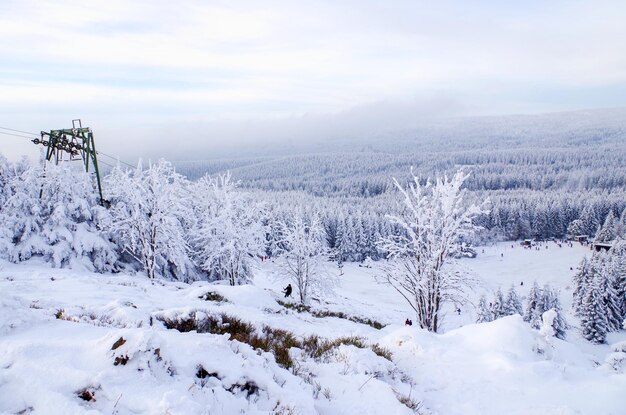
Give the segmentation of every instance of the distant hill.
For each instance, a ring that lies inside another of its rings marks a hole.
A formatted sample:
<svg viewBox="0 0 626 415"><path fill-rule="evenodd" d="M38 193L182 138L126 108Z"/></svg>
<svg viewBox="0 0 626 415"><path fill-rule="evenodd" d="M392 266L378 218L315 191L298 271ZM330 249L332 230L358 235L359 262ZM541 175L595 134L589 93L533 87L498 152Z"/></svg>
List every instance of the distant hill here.
<svg viewBox="0 0 626 415"><path fill-rule="evenodd" d="M626 185L626 108L555 113L536 115L516 115L492 117L453 118L425 124L418 129L361 137L345 137L340 139L267 147L258 151L258 155L195 161L177 161L178 171L192 179L229 170L245 187L269 190L304 190L316 195L335 194L370 195L385 192L389 186L391 177L406 177L411 167L421 176L431 176L453 171L463 166L471 166L473 174L467 185L470 189L492 190L522 188L541 189L595 187L612 188Z"/></svg>

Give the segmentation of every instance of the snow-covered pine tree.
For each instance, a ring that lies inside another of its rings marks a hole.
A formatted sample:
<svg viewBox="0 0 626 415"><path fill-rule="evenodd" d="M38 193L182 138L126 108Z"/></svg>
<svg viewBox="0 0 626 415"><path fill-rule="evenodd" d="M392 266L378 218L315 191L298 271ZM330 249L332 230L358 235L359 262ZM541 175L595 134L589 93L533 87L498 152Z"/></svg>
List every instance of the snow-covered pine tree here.
<svg viewBox="0 0 626 415"><path fill-rule="evenodd" d="M30 166L18 174L12 175L7 184L9 194L0 214L0 230L2 255L11 262L18 262L29 259L34 255L44 255L47 250L47 245L41 237L41 232L44 226L45 214L39 194L41 187L40 180L43 172L40 167Z"/></svg>
<svg viewBox="0 0 626 415"><path fill-rule="evenodd" d="M569 224L567 229L567 233L572 236L583 235L585 234L585 226L582 220L580 219L575 219Z"/></svg>
<svg viewBox="0 0 626 415"><path fill-rule="evenodd" d="M353 261L353 254L356 248L354 241L354 231L351 225L351 222L348 217L344 217L339 226L340 231L338 237L338 253L343 261Z"/></svg>
<svg viewBox="0 0 626 415"><path fill-rule="evenodd" d="M590 235L595 235L599 229L600 223L596 212L593 205L587 204L582 210L579 218L583 224L583 230L582 234Z"/></svg>
<svg viewBox="0 0 626 415"><path fill-rule="evenodd" d="M586 290L583 302L583 309L581 315L581 322L582 334L585 339L598 344L606 342L606 335L608 330L606 317L602 303L602 295L598 285L598 281L594 279Z"/></svg>
<svg viewBox="0 0 626 415"><path fill-rule="evenodd" d="M506 315L510 315L519 314L521 317L523 314L523 309L521 300L515 288L512 284L507 293L507 296L505 302L505 311Z"/></svg>
<svg viewBox="0 0 626 415"><path fill-rule="evenodd" d="M324 227L326 238L326 242L327 246L331 249L336 249L338 242L338 221L336 217L326 217L322 222Z"/></svg>
<svg viewBox="0 0 626 415"><path fill-rule="evenodd" d="M528 296L528 300L524 316L523 317L524 321L529 322L531 326L536 329L540 329L542 322L542 315L545 310L543 302L543 293L541 289L535 280L532 286Z"/></svg>
<svg viewBox="0 0 626 415"><path fill-rule="evenodd" d="M373 231L370 234L370 238L369 242L370 250L369 248L371 258L376 261L381 259L381 254L378 249L376 245L376 242L382 238L380 231L380 227L379 226L375 226Z"/></svg>
<svg viewBox="0 0 626 415"><path fill-rule="evenodd" d="M618 221L617 220L616 231L616 237L620 239L626 239L626 209L624 209Z"/></svg>
<svg viewBox="0 0 626 415"><path fill-rule="evenodd" d="M608 331L618 331L621 329L623 318L622 314L623 298L620 298L620 277L617 271L617 265L618 261L614 259L613 255L609 254L607 255L602 254L595 256L599 259L598 272L598 283L602 298L602 303L606 317Z"/></svg>
<svg viewBox="0 0 626 415"><path fill-rule="evenodd" d="M487 303L485 295L482 295L479 300L477 311L477 317L476 322L481 323L493 321L492 313Z"/></svg>
<svg viewBox="0 0 626 415"><path fill-rule="evenodd" d="M492 316L492 321L508 315L506 311L506 306L504 296L501 289L499 287L495 294L494 299L492 303L490 308Z"/></svg>
<svg viewBox="0 0 626 415"><path fill-rule="evenodd" d="M358 262L362 262L365 257L365 253L367 250L367 241L366 232L364 228L365 222L356 218L353 223L355 230L355 242L356 248L354 257L354 261Z"/></svg>
<svg viewBox="0 0 626 415"><path fill-rule="evenodd" d="M611 268L614 275L615 290L621 305L622 320L626 322L626 240L622 238L618 238L609 252L612 264Z"/></svg>
<svg viewBox="0 0 626 415"><path fill-rule="evenodd" d="M617 220L612 210L610 210L602 226L596 234L594 239L594 243L605 243L613 241L616 238Z"/></svg>
<svg viewBox="0 0 626 415"><path fill-rule="evenodd" d="M572 278L574 287L573 296L573 301L572 306L576 315L580 315L585 295L585 289L593 278L590 261L589 262L585 256L578 267L577 271Z"/></svg>

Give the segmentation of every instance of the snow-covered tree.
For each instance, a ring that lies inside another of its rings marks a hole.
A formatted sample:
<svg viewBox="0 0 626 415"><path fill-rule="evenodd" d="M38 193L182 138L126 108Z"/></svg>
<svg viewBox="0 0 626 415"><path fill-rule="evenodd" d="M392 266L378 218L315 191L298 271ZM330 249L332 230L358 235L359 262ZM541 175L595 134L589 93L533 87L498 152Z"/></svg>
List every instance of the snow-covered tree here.
<svg viewBox="0 0 626 415"><path fill-rule="evenodd" d="M582 261L578 271L574 277L574 307L578 316L582 318L585 311L584 302L590 286L595 285L601 298L601 306L606 319L606 331L613 331L620 330L622 322L626 315L626 255L626 243L619 238L615 240L614 247L606 253L595 253L591 259Z"/></svg>
<svg viewBox="0 0 626 415"><path fill-rule="evenodd" d="M99 204L99 196L96 192L90 176L81 170L71 170L68 165L60 166L47 165L45 175L42 179L40 193L44 208L49 214L42 230L42 235L51 247L50 252L54 266L71 265L72 261L77 261L100 272L112 270L117 258L114 246L109 240L105 230L110 222L110 217L107 210Z"/></svg>
<svg viewBox="0 0 626 415"><path fill-rule="evenodd" d="M598 282L594 280L592 284L587 288L583 302L583 307L581 315L581 324L583 337L588 340L595 343L605 343L608 329L606 316L602 304L602 295L597 283Z"/></svg>
<svg viewBox="0 0 626 415"><path fill-rule="evenodd" d="M495 295L494 300L491 304L491 307L490 307L492 315L492 319L495 320L508 315L506 307L505 299L501 289L499 287Z"/></svg>
<svg viewBox="0 0 626 415"><path fill-rule="evenodd" d="M521 317L523 314L523 309L520 297L519 296L513 285L509 288L505 302L505 309L506 315L519 314Z"/></svg>
<svg viewBox="0 0 626 415"><path fill-rule="evenodd" d="M468 207L463 201L464 192L460 189L468 175L459 171L454 177L439 179L434 183L428 181L424 186L415 175L411 184L406 189L394 178L394 182L404 199L404 211L402 215L388 217L403 231L399 234L385 237L378 243L382 250L388 253L389 262L381 281L392 286L410 305L416 311L416 319L421 328L436 332L440 323L440 311L443 304L452 301L460 301L463 296L463 289L468 281L467 276L454 270L451 263L451 255L461 237L473 233L476 227L471 220L482 211L475 206Z"/></svg>
<svg viewBox="0 0 626 415"><path fill-rule="evenodd" d="M10 195L10 191L8 183L10 175L10 166L7 160L4 156L0 154L0 212L2 209L2 207L7 199Z"/></svg>
<svg viewBox="0 0 626 415"><path fill-rule="evenodd" d="M356 242L356 236L355 232L354 223L347 218L346 218L342 224L342 230L339 235L340 238L338 242L338 252L341 257L343 261L355 261L355 254L358 250Z"/></svg>
<svg viewBox="0 0 626 415"><path fill-rule="evenodd" d="M618 220L612 210L610 210L605 219L604 223L595 236L594 243L605 243L613 241L617 235L616 233L617 229Z"/></svg>
<svg viewBox="0 0 626 415"><path fill-rule="evenodd" d="M552 310L553 314L550 319L553 331L555 336L560 339L565 339L568 326L563 314L563 311L560 303L558 291L547 286L545 286L543 290L543 299L542 303L543 307L542 316L542 321L546 311Z"/></svg>
<svg viewBox="0 0 626 415"><path fill-rule="evenodd" d="M579 218L583 225L583 230L582 234L589 235L595 235L598 230L600 223L597 215L594 208L591 204L587 204L582 210Z"/></svg>
<svg viewBox="0 0 626 415"><path fill-rule="evenodd" d="M486 298L483 294L479 300L477 311L477 317L476 322L481 323L493 321L492 313L487 303Z"/></svg>
<svg viewBox="0 0 626 415"><path fill-rule="evenodd" d="M188 255L189 251L183 222L185 217L189 216L188 197L185 191L186 181L182 176L176 173L174 167L168 162L161 160L145 169L139 167L133 170L124 171L118 167L113 170L106 180L106 191L111 203L111 230L123 251L139 262L149 278L154 278L157 274L187 279L192 266Z"/></svg>
<svg viewBox="0 0 626 415"><path fill-rule="evenodd" d="M561 339L565 338L568 326L563 314L563 311L560 303L558 291L545 284L542 290L535 281L528 295L528 300L524 316L524 321L529 322L534 329L540 330L544 321L543 316L546 311L550 310L554 310L554 316L550 320L555 336Z"/></svg>
<svg viewBox="0 0 626 415"><path fill-rule="evenodd" d="M567 229L567 233L572 236L583 235L585 234L585 225L581 219L575 219L569 224Z"/></svg>
<svg viewBox="0 0 626 415"><path fill-rule="evenodd" d="M622 239L626 239L626 209L624 209L618 221L617 220L615 231L616 229L616 237Z"/></svg>
<svg viewBox="0 0 626 415"><path fill-rule="evenodd" d="M620 253L621 240L617 244L617 249L613 249L607 253L599 253L594 256L594 260L597 270L595 277L602 297L602 303L607 321L607 331L617 331L621 329L621 324L624 317L623 313L624 303L624 286L623 281L626 276L623 274L624 270L624 259Z"/></svg>
<svg viewBox="0 0 626 415"><path fill-rule="evenodd" d="M2 249L7 259L16 262L28 259L33 256L41 256L55 267L65 267L79 264L95 271L102 272L112 270L117 258L114 247L103 229L108 221L107 211L98 204L99 199L93 187L90 176L81 170L73 170L68 165L58 166L48 162L44 167L32 166L12 176L8 184L12 191L0 213L0 225L3 240Z"/></svg>
<svg viewBox="0 0 626 415"><path fill-rule="evenodd" d="M582 309L583 301L585 294L585 289L593 278L593 273L590 263L585 256L579 265L576 272L573 277L573 284L574 288L573 295L573 301L572 306L576 315L579 315Z"/></svg>
<svg viewBox="0 0 626 415"><path fill-rule="evenodd" d="M529 322L533 328L538 329L541 327L542 319L542 315L545 310L544 303L543 305L544 298L543 293L541 289L535 280L532 286L528 296L527 306L523 317L524 321Z"/></svg>
<svg viewBox="0 0 626 415"><path fill-rule="evenodd" d="M617 293L617 297L621 300L622 319L626 321L626 240L622 238L618 238L610 251L611 263L611 271L614 276L615 290Z"/></svg>
<svg viewBox="0 0 626 415"><path fill-rule="evenodd" d="M0 213L0 230L3 256L13 262L27 260L34 255L44 255L47 249L46 244L41 236L46 214L43 210L42 201L39 197L41 183L40 179L43 173L41 168L31 166L21 173L13 176L6 185L8 195Z"/></svg>
<svg viewBox="0 0 626 415"><path fill-rule="evenodd" d="M207 273L211 279L227 280L230 285L244 284L252 279L252 262L264 253L267 229L264 223L263 208L248 195L237 189L237 183L232 181L231 175L227 173L213 178L206 176L198 181L194 186L194 194L198 196L194 204L195 215L198 219L192 234L193 251L201 269Z"/></svg>
<svg viewBox="0 0 626 415"><path fill-rule="evenodd" d="M330 253L324 244L325 234L318 215L314 214L307 218L301 212L295 214L286 221L279 222L282 236L281 244L283 250L278 261L281 267L281 277L293 283L298 294L301 303L306 304L312 296L322 295L332 291L337 281L330 272L326 269L325 265Z"/></svg>
<svg viewBox="0 0 626 415"><path fill-rule="evenodd" d="M622 305L623 299L619 298L618 291L618 285L617 276L611 272L611 264L609 263L601 270L599 283L602 296L602 302L607 320L607 327L608 331L617 331L621 329L622 315Z"/></svg>

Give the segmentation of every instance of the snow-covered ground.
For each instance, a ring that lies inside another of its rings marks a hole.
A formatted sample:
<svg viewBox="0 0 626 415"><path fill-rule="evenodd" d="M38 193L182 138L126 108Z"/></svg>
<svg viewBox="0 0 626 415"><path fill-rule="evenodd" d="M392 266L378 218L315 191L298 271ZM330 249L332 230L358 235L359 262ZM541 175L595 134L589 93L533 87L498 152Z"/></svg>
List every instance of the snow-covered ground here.
<svg viewBox="0 0 626 415"><path fill-rule="evenodd" d="M460 261L479 283L459 315L448 309L443 334L434 334L400 324L413 314L400 296L389 287L379 285L373 280L377 270L347 263L335 295L313 303L313 310L344 313L338 317L317 317L308 312L297 312L278 303L283 282L273 280L275 265L271 261L258 264L255 285L232 287L199 282L190 285L164 281L150 281L141 275L100 275L81 271L52 269L36 260L21 265L0 263L0 414L232 414L236 413L321 414L431 414L626 414L626 375L604 363L612 351L609 345L594 346L579 338L574 317L569 312L571 298L570 279L578 263L590 251L580 246L559 248L554 242L536 252L510 243L479 248L479 258ZM277 364L273 356L223 335L166 329L158 317L194 316L195 320L223 313L241 318L261 330L264 325L294 333L300 339L313 334L329 339L345 336L361 336L367 345L380 344L392 353L391 361L374 353L369 347L359 348L348 344L340 345L317 359L291 348L295 364L289 370ZM489 323L475 325L473 306L479 295L514 284L523 297L534 281L560 288L562 302L571 326L566 341L543 337L515 315ZM344 317L362 321L369 318L388 325L380 330ZM206 301L200 298L209 291L220 294L228 301ZM625 331L608 336L610 343L626 340Z"/></svg>
<svg viewBox="0 0 626 415"><path fill-rule="evenodd" d="M563 243L561 248L554 242L546 242L537 249L525 249L515 242L508 242L478 248L478 258L460 260L460 265L475 281L473 290L468 296L468 303L460 305L462 311L460 316L455 313L453 308L447 310L444 322L444 329L454 328L473 322L475 317L474 308L479 296L485 294L489 302L497 289L501 288L505 293L513 285L521 297L525 297L535 281L542 287L546 284L561 290L560 298L567 315L572 321L571 309L572 297L571 280L578 265L584 256L591 257L589 247L575 244L571 247ZM407 317L412 317L413 312L405 301L393 288L376 283L375 278L382 263L373 263L373 268L365 268L354 263L345 263L340 287L336 290L336 298L328 298L326 301L344 309L357 312L356 307L371 316L387 324L403 322ZM271 277L278 273L269 262L263 264L255 282L258 286L279 290L280 284ZM331 266L332 271L339 274L336 266Z"/></svg>

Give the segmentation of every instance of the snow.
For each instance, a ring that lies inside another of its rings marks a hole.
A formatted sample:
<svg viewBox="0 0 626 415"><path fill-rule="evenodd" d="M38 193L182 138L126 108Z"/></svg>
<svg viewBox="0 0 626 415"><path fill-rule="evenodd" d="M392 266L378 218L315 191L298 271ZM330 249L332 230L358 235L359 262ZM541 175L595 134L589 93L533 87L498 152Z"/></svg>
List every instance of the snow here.
<svg viewBox="0 0 626 415"><path fill-rule="evenodd" d="M570 279L582 257L591 253L580 245L558 247L554 242L538 251L504 243L477 249L478 258L460 260L460 264L478 280L477 287L459 314L447 309L443 333L435 334L401 324L414 313L392 287L377 284L374 280L381 264L375 261L370 269L346 262L334 295L312 301L312 310L325 310L378 321L387 325L381 330L339 317L320 317L280 306L282 284L273 277L278 265L269 261L256 263L254 285L234 286L196 281L192 284L148 279L142 274L94 274L86 269L52 269L37 258L18 264L0 262L0 414L30 413L35 414L290 414L414 414L398 397L413 401L421 414L621 414L626 412L625 331L609 335L609 345L595 345L581 339L571 309ZM260 328L265 325L290 331L300 337L316 334L328 339L354 335L363 337L368 344L377 343L392 352L391 362L369 350L345 344L316 361L295 348L289 352L298 364L289 370L278 365L272 354L256 350L226 335L168 330L156 317L160 315L174 316L193 312L198 316L224 313L238 317ZM564 311L571 326L565 340L544 336L515 315L476 325L473 305L483 292L490 298L499 287L505 292L513 282L522 298L526 296L534 280L560 289ZM200 298L208 292L219 293L226 301L206 301ZM96 399L86 402L77 395L86 388ZM201 366L209 376L196 377ZM331 270L339 276L339 270L331 264Z"/></svg>

